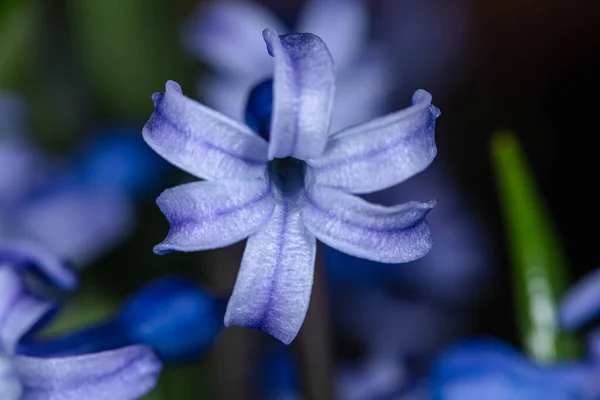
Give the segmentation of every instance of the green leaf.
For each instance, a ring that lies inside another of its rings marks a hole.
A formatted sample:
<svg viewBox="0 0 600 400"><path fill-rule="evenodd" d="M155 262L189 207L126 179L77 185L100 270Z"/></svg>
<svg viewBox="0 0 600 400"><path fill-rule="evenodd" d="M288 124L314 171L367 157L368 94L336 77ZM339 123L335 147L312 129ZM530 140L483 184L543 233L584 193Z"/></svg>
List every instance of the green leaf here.
<svg viewBox="0 0 600 400"><path fill-rule="evenodd" d="M557 233L541 196L538 191L524 152L514 134L506 131L494 133L491 142L493 161L505 224L508 245L510 250L516 310L521 337L526 352L535 360L542 363L549 363L576 357L578 353L578 344L575 338L560 331L558 326L557 305L567 286L569 269Z"/></svg>
<svg viewBox="0 0 600 400"><path fill-rule="evenodd" d="M0 89L13 89L19 79L30 51L33 37L34 37L35 15L31 2L22 0L10 0L0 3Z"/></svg>
<svg viewBox="0 0 600 400"><path fill-rule="evenodd" d="M69 13L73 30L73 36L87 83L92 90L103 111L110 115L120 117L141 117L146 118L153 109L151 98L152 93L163 90L165 82L169 79L181 80L181 56L179 36L179 24L175 20L174 3L161 0L67 0Z"/></svg>

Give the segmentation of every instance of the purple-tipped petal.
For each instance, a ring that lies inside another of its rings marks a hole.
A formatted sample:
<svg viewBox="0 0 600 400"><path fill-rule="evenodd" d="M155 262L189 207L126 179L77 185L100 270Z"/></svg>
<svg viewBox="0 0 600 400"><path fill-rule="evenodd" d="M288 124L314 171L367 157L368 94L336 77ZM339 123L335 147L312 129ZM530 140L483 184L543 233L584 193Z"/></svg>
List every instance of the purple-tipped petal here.
<svg viewBox="0 0 600 400"><path fill-rule="evenodd" d="M172 81L167 81L165 93L155 93L153 97L156 109L143 129L143 136L150 147L172 164L200 178L208 179L245 178L260 177L264 172L264 166L267 161L267 142L247 127L183 95L180 86Z"/></svg>
<svg viewBox="0 0 600 400"><path fill-rule="evenodd" d="M576 329L592 319L600 315L600 268L585 277L574 286L568 292L561 302L559 311L560 317L563 327L570 330Z"/></svg>
<svg viewBox="0 0 600 400"><path fill-rule="evenodd" d="M327 45L339 70L356 60L364 46L367 38L369 17L366 1L361 0L313 0L308 3L301 14L297 32L310 32L320 37ZM357 92L353 96L360 97L363 93Z"/></svg>
<svg viewBox="0 0 600 400"><path fill-rule="evenodd" d="M240 326L260 330L270 334L286 344L292 343L302 325L307 311L311 293L316 249L316 240L304 227L297 209L291 204L284 202L277 205L271 219L263 229L249 238L233 292L228 304L225 316L225 326Z"/></svg>
<svg viewBox="0 0 600 400"><path fill-rule="evenodd" d="M64 290L74 290L77 285L77 278L71 269L55 254L45 247L29 241L20 240L16 241L4 242L0 247L0 265L5 264L9 264L11 268L21 268L30 267L34 268L56 286Z"/></svg>
<svg viewBox="0 0 600 400"><path fill-rule="evenodd" d="M317 185L307 195L307 200L302 212L302 218L308 230L322 242L338 250L357 257L385 263L404 263L423 257L431 249L432 243L429 228L424 218L435 205L435 200L426 203L411 202L391 207L385 207L369 203L357 197L338 190Z"/></svg>
<svg viewBox="0 0 600 400"><path fill-rule="evenodd" d="M309 161L318 183L339 188L352 193L370 193L393 186L424 170L433 160L438 152L435 143L435 121L440 114L439 110L431 104L431 94L419 89L413 96L412 106L406 109L355 127L344 130L331 137L323 154L319 159Z"/></svg>
<svg viewBox="0 0 600 400"><path fill-rule="evenodd" d="M170 230L165 240L154 248L155 254L164 254L174 251L198 251L224 247L244 239L255 232L268 221L273 212L275 205L269 184L266 179L253 179L246 181L239 181L195 182L178 186L164 191L157 200L157 204L170 223Z"/></svg>
<svg viewBox="0 0 600 400"><path fill-rule="evenodd" d="M113 249L129 234L134 224L133 219L134 211L129 199L117 193L108 191L81 189L72 189L57 192L41 197L23 205L18 221L21 235L35 240L47 246L54 252L62 257L79 264L89 263L100 255Z"/></svg>
<svg viewBox="0 0 600 400"><path fill-rule="evenodd" d="M3 350L8 353L13 353L18 340L32 328L39 319L53 309L53 304L39 300L27 294L21 275L9 265L0 263L0 354Z"/></svg>
<svg viewBox="0 0 600 400"><path fill-rule="evenodd" d="M86 355L67 357L42 359L21 356L15 357L15 364L22 381L25 391L24 400L131 400L140 398L151 391L155 385L162 366L158 358L149 347L141 346L132 346L116 350Z"/></svg>
<svg viewBox="0 0 600 400"><path fill-rule="evenodd" d="M269 57L264 51L264 43L257 33L269 27L279 30L283 29L279 21L264 7L259 4L245 1L214 1L199 8L184 30L184 46L192 53L198 57L210 63L214 70L221 74L227 74L233 76L241 76L247 81L253 81L261 79L271 72L271 62Z"/></svg>
<svg viewBox="0 0 600 400"><path fill-rule="evenodd" d="M269 53L274 57L274 71L273 94L274 98L269 147L269 159L291 157L302 160L318 157L323 151L327 142L329 126L335 91L335 81L333 61L325 43L317 36L308 33L298 34L279 35L273 29L267 29L262 33Z"/></svg>

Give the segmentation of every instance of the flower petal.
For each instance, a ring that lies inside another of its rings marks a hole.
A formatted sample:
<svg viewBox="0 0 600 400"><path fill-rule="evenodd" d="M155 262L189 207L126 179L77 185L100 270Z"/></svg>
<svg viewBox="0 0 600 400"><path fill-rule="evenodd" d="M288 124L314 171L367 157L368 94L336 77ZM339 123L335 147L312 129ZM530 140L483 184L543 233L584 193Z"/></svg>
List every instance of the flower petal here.
<svg viewBox="0 0 600 400"><path fill-rule="evenodd" d="M316 240L303 226L298 209L288 202L278 203L271 219L263 229L249 238L233 292L228 304L225 316L225 326L239 326L261 330L272 335L287 345L291 343L300 329L306 315L311 294L316 250Z"/></svg>
<svg viewBox="0 0 600 400"><path fill-rule="evenodd" d="M559 312L562 326L570 330L576 329L596 317L600 316L600 269L597 269L578 282L575 286L570 289L561 302Z"/></svg>
<svg viewBox="0 0 600 400"><path fill-rule="evenodd" d="M268 27L280 30L284 29L280 22L263 6L257 3L242 1L224 1L222 2L211 2L199 8L192 17L184 30L184 46L193 54L210 63L214 70L221 74L242 77L251 85L251 81L260 80L271 72L271 62L268 55L264 53L264 43L257 33Z"/></svg>
<svg viewBox="0 0 600 400"><path fill-rule="evenodd" d="M391 207L387 207L371 204L357 197L338 190L317 185L307 195L307 201L302 213L302 218L308 230L322 242L338 250L354 256L384 263L400 263L412 261L426 255L432 245L429 228L424 218L435 205L435 200L426 203L411 202Z"/></svg>
<svg viewBox="0 0 600 400"><path fill-rule="evenodd" d="M248 99L248 94L250 91L253 83L258 81L249 82L248 80L242 79L209 76L203 78L199 83L198 88L202 98L205 100L207 105L225 115L241 123L245 123L245 110Z"/></svg>
<svg viewBox="0 0 600 400"><path fill-rule="evenodd" d="M77 285L77 279L73 271L53 253L46 248L33 242L21 240L17 241L4 242L0 247L0 264L8 264L13 268L18 268L33 267L38 272L45 276L54 285L63 290L74 290Z"/></svg>
<svg viewBox="0 0 600 400"><path fill-rule="evenodd" d="M131 202L127 197L116 192L99 189L91 189L75 187L57 191L24 204L18 219L19 231L23 236L33 239L48 246L53 252L77 264L87 264L102 254L111 250L127 236L133 226L134 211Z"/></svg>
<svg viewBox="0 0 600 400"><path fill-rule="evenodd" d="M13 367L12 357L4 353L0 349L0 395L3 400L22 400L23 390L19 377Z"/></svg>
<svg viewBox="0 0 600 400"><path fill-rule="evenodd" d="M368 31L369 16L366 2L362 0L314 0L308 2L300 17L298 32L310 32L320 37L327 45L339 70L358 59L361 50L365 47Z"/></svg>
<svg viewBox="0 0 600 400"><path fill-rule="evenodd" d="M47 313L53 309L53 304L49 302L41 301L26 293L22 277L16 270L5 264L0 264L0 350L12 354L19 339L25 334Z"/></svg>
<svg viewBox="0 0 600 400"><path fill-rule="evenodd" d="M392 69L382 50L371 47L364 57L350 68L340 71L337 76L335 101L331 121L330 132L336 132L348 127L369 121L378 116L385 110L385 106L393 87Z"/></svg>
<svg viewBox="0 0 600 400"><path fill-rule="evenodd" d="M174 251L199 251L224 247L244 239L255 232L269 220L275 206L268 181L264 179L255 179L246 181L237 181L195 182L178 186L164 191L157 200L157 204L170 223L170 230L165 240L154 248L155 254L164 254Z"/></svg>
<svg viewBox="0 0 600 400"><path fill-rule="evenodd" d="M15 357L15 364L23 383L25 390L24 400L126 400L140 398L152 390L156 383L162 366L158 358L149 347L141 346L131 346L116 350L86 355L67 357L42 359L21 356Z"/></svg>
<svg viewBox="0 0 600 400"><path fill-rule="evenodd" d="M143 136L150 147L172 164L200 178L210 179L257 177L263 173L264 165L267 161L267 142L254 133L247 127L218 113L183 95L180 86L172 81L167 81L165 93L155 93L153 97L156 109L143 129Z"/></svg>
<svg viewBox="0 0 600 400"><path fill-rule="evenodd" d="M305 160L319 156L323 151L327 142L328 132L335 91L335 81L333 61L325 43L318 37L308 33L277 36L277 32L267 28L263 33L269 54L275 58L273 91L274 99L269 148L269 159L290 157Z"/></svg>
<svg viewBox="0 0 600 400"><path fill-rule="evenodd" d="M326 185L339 188L352 193L368 193L384 189L402 182L426 168L433 160L437 153L435 142L435 120L440 114L438 109L431 104L431 94L419 89L413 96L413 105L406 109L355 127L344 130L331 137L323 155L319 158L308 162L312 168L317 182Z"/></svg>

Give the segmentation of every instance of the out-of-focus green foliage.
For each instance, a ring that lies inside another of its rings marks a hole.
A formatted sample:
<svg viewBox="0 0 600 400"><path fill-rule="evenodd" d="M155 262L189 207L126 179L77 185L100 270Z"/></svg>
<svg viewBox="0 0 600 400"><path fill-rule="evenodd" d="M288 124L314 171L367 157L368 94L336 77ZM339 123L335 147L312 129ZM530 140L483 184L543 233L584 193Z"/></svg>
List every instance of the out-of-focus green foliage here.
<svg viewBox="0 0 600 400"><path fill-rule="evenodd" d="M35 19L36 15L33 9L31 2L26 0L5 0L0 3L0 89L13 89L16 83L20 80L22 72L26 65L26 60L30 55L31 43L34 33Z"/></svg>
<svg viewBox="0 0 600 400"><path fill-rule="evenodd" d="M557 304L568 283L568 267L555 229L534 181L523 150L512 132L496 132L491 141L493 160L504 218L508 243L511 253L516 311L523 344L527 353L538 362L547 363L575 357L577 353L577 343L575 338L559 331L557 312Z"/></svg>
<svg viewBox="0 0 600 400"><path fill-rule="evenodd" d="M181 79L181 60L178 24L174 20L174 2L158 0L67 0L76 48L76 53L83 68L87 83L93 91L103 110L119 117L148 117L154 107L150 99L151 94L164 89L164 83L169 79Z"/></svg>

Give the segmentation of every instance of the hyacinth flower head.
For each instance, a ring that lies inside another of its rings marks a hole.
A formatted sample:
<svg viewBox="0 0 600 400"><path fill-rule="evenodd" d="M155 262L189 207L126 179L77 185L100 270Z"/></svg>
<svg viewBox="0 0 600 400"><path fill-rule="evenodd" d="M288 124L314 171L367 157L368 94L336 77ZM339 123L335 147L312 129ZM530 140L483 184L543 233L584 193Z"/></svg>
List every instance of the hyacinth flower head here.
<svg viewBox="0 0 600 400"><path fill-rule="evenodd" d="M156 109L143 130L144 138L155 151L175 165L206 181L187 184L166 190L156 201L172 226L165 240L154 248L155 253L163 254L174 251L198 251L228 246L249 236L236 283L225 314L225 326L236 325L266 331L288 345L295 338L305 317L311 293L317 238L326 244L352 255L386 263L407 262L423 256L431 248L431 237L425 218L436 202L411 202L392 207L384 207L371 204L353 195L380 190L395 185L426 168L436 156L434 133L439 110L431 104L430 93L420 90L415 93L411 108L329 135L328 128L335 86L332 58L324 42L313 34L291 34L279 36L272 28L263 32L268 52L274 57L273 100L270 130L257 134L249 128L184 96L179 85L169 80L165 92L153 95Z"/></svg>
<svg viewBox="0 0 600 400"><path fill-rule="evenodd" d="M32 268L59 289L73 289L76 284L75 278L67 268L48 251L26 242L0 245L0 397L4 400L78 400L83 399L96 400L137 399L149 392L155 385L162 365L151 348L144 346L130 346L108 351L86 354L78 354L67 357L49 355L45 358L24 356L17 351L17 345L23 336L37 330L49 319L44 317L56 308L56 304L34 294L24 280L25 271Z"/></svg>
<svg viewBox="0 0 600 400"><path fill-rule="evenodd" d="M184 34L184 45L189 52L213 67L214 73L202 78L200 93L210 107L240 121L244 119L246 94L256 82L266 79L272 74L272 62L264 51L264 42L254 33L271 26L278 32L311 32L324 40L335 60L337 82L331 121L331 127L333 131L366 121L381 114L393 85L393 75L387 57L380 46L369 38L369 21L368 2L361 0L308 0L291 30L263 5L258 2L235 1L209 1L202 5L187 24Z"/></svg>

